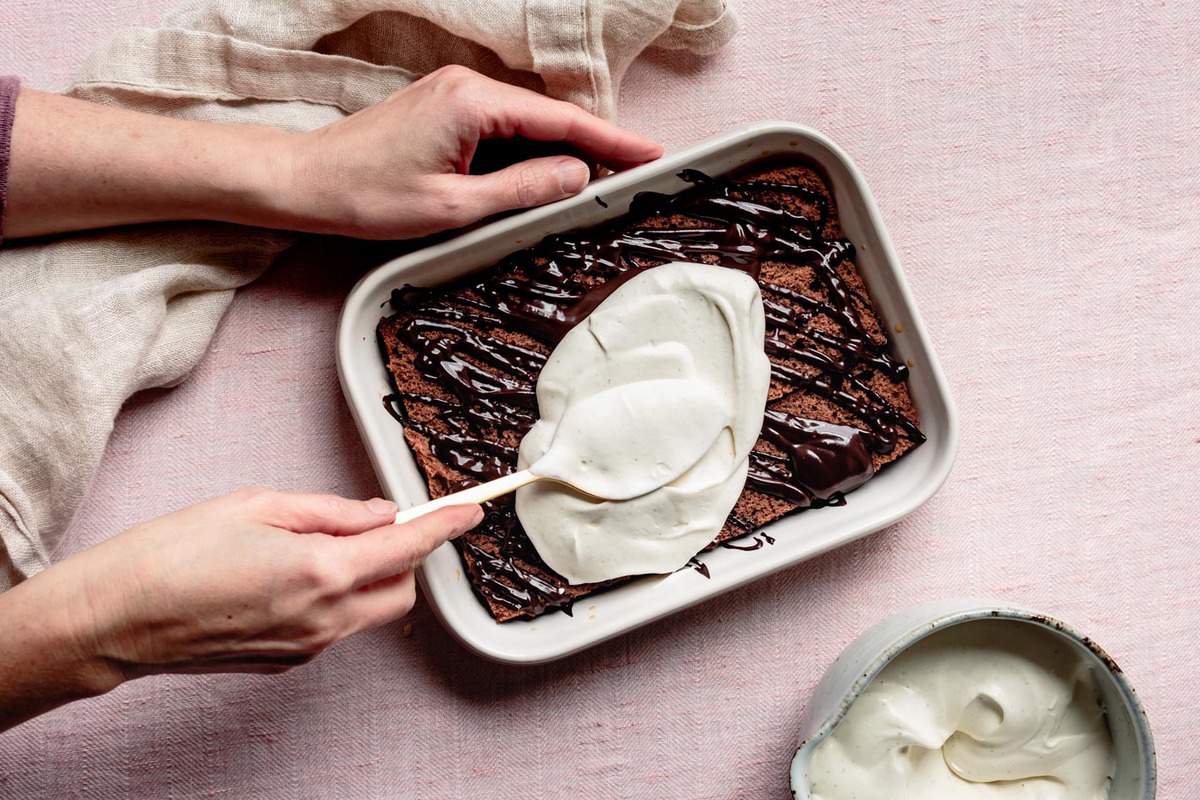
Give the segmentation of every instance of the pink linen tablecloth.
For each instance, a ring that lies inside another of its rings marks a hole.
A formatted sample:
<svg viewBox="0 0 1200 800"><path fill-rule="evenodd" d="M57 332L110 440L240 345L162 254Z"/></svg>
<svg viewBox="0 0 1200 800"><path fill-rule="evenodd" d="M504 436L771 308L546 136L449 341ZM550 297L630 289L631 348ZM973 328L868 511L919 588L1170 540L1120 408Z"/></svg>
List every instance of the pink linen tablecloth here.
<svg viewBox="0 0 1200 800"><path fill-rule="evenodd" d="M1200 797L1196 650L1200 646L1196 524L1200 462L1200 88L1194 63L1200 18L1186 3L1014 4L987 11L961 4L744 1L742 33L724 53L703 63L651 57L631 68L619 106L624 122L677 147L756 118L786 118L822 129L850 152L875 192L960 407L962 438L958 462L945 488L916 515L880 534L561 663L525 669L495 666L462 651L423 608L403 622L343 642L316 662L282 677L168 677L139 680L97 700L70 705L0 737L0 798L194 798L599 797L788 798L787 765L808 693L842 646L881 616L924 599L959 594L993 595L1049 610L1091 633L1123 666L1147 705L1157 740L1162 799ZM333 363L333 332L341 299L357 276L332 244L325 271L278 268L238 297L200 369L180 388L137 398L121 417L99 478L70 531L61 558L144 518L251 482L368 497L379 490L340 395ZM9 0L0 11L0 73L15 72L36 88L61 88L98 39L124 26L154 21L173 0L71 0L53 5Z"/></svg>

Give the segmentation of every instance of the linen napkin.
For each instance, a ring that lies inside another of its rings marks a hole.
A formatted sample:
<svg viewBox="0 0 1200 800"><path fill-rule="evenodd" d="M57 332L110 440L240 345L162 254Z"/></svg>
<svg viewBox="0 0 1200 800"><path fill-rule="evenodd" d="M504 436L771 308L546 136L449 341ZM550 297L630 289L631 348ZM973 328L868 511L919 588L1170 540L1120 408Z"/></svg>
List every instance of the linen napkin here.
<svg viewBox="0 0 1200 800"><path fill-rule="evenodd" d="M93 56L68 94L93 101L191 119L266 123L297 131L323 126L373 103L447 62L463 64L492 77L565 99L601 116L612 117L620 81L632 59L647 48L687 49L702 55L720 48L734 32L735 20L726 0L231 0L205 0L176 11L158 27L125 30ZM133 392L180 383L200 359L236 289L258 277L297 237L291 234L224 224L180 223L115 229L5 245L0 255L0 447L0 590L46 567L98 467L117 412Z"/></svg>

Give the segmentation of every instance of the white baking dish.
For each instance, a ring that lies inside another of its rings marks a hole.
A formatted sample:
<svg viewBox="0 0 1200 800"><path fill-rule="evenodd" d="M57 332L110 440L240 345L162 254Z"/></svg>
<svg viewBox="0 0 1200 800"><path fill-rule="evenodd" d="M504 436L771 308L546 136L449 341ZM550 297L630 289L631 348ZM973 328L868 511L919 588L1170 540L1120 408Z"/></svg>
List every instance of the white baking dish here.
<svg viewBox="0 0 1200 800"><path fill-rule="evenodd" d="M809 800L812 796L808 772L815 747L834 730L855 700L895 657L922 639L946 627L997 619L1012 620L1036 625L1064 638L1093 666L1114 746L1116 762L1108 800L1154 800L1156 789L1156 756L1148 718L1135 692L1119 667L1095 642L1048 615L1000 601L945 598L903 611L876 624L851 643L832 663L810 697L800 731L800 742L791 766L792 793L795 800Z"/></svg>
<svg viewBox="0 0 1200 800"><path fill-rule="evenodd" d="M752 552L718 549L700 556L712 578L688 568L667 576L645 577L579 601L572 617L556 611L534 620L497 624L473 593L456 551L448 544L431 555L417 575L430 604L447 628L472 650L491 658L510 663L537 663L563 657L885 527L916 509L940 487L950 469L956 445L957 423L948 389L873 199L858 170L838 147L818 132L787 123L763 123L722 135L644 166L597 180L577 197L508 217L384 264L363 278L347 297L338 329L337 360L342 386L384 490L404 508L428 500L425 484L396 421L385 410L382 399L391 390L375 340L375 329L392 289L405 284L434 285L486 266L553 233L595 224L625 213L635 193L645 190L676 192L688 186L676 174L687 167L718 175L768 156L788 154L807 156L822 165L831 180L845 233L855 245L860 270L893 337L898 355L912 364L910 386L928 441L850 495L846 506L810 510L769 525L775 544Z"/></svg>

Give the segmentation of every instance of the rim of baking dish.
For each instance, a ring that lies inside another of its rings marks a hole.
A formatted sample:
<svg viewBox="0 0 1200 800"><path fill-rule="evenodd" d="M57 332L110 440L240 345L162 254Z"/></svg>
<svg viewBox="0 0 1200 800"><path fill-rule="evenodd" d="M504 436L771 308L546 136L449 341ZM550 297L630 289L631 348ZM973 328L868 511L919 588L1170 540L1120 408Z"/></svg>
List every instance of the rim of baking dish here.
<svg viewBox="0 0 1200 800"><path fill-rule="evenodd" d="M468 649L493 660L515 664L536 664L562 658L885 528L918 508L942 486L952 466L958 442L958 419L949 389L876 204L861 173L842 149L818 131L788 122L762 122L736 129L630 170L600 178L572 198L505 217L382 264L361 278L345 299L336 337L336 362L343 391L381 485L403 508L426 500L425 485L405 484L382 454L388 439L394 444L402 427L382 410L382 396L355 373L352 365L366 347L378 363L377 373L387 373L374 344L374 326L386 312L377 299L397 284L397 274L414 265L435 265L473 247L511 234L516 229L562 216L564 231L594 223L571 221L571 212L604 204L602 198L674 174L699 160L742 149L755 150L757 143L785 136L793 149L764 150L741 163L792 153L820 161L814 150L841 167L851 185L842 187L831 174L830 181L845 225L845 200L851 201L879 252L873 257L903 313L906 341L922 354L921 369L937 408L936 423L931 427L930 410L918 403L923 428L937 427L940 435L889 467L883 476L904 471L915 453L933 449L919 488L855 525L847 524L845 537L792 554L761 559L757 569L740 568L681 592L659 593L614 618L565 617L570 623L557 623L549 616L497 624L468 584L464 588L486 617L490 630L470 620L471 613L455 606L461 591L452 584L466 583L460 555L447 543L416 574L438 620ZM665 576L647 576L582 599L575 605L595 608L609 597L649 583L657 584L683 573ZM457 566L454 575L443 575L428 565L435 561L450 565L441 554L448 547ZM817 509L771 522L767 529L828 510ZM446 280L454 267L433 268L432 284ZM420 475L406 445L398 457L413 463L406 473ZM370 341L363 333L362 315L373 314ZM574 629L534 635L537 628L563 628L568 624ZM892 320L881 308L880 315L891 329ZM879 304L878 286L868 286ZM530 245L520 242L513 250Z"/></svg>

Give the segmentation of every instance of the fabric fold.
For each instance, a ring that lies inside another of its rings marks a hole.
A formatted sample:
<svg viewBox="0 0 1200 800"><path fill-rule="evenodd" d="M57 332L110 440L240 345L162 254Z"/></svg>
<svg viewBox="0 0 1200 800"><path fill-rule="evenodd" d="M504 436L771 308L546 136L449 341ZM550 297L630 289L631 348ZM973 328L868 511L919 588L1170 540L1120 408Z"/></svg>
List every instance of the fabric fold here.
<svg viewBox="0 0 1200 800"><path fill-rule="evenodd" d="M617 89L628 65L648 47L685 48L700 54L715 51L735 31L733 12L719 0L525 0L519 5L499 0L293 0L287 3L246 3L241 0L203 0L171 14L160 28L135 28L119 34L89 60L69 94L94 101L190 119L269 124L293 130L312 130L374 103L441 65L457 62L493 77L541 91L607 117L614 115ZM0 327L20 334L0 337L0 532L5 555L0 564L0 588L47 567L99 464L118 410L135 391L180 383L200 360L236 289L257 278L297 238L294 234L219 224L181 223L99 231L26 242L8 242L0 254Z"/></svg>
<svg viewBox="0 0 1200 800"><path fill-rule="evenodd" d="M4 230L4 221L7 199L8 168L12 128L16 103L20 88L20 80L14 76L0 76L0 244L3 244Z"/></svg>

